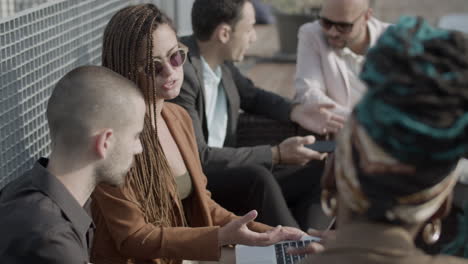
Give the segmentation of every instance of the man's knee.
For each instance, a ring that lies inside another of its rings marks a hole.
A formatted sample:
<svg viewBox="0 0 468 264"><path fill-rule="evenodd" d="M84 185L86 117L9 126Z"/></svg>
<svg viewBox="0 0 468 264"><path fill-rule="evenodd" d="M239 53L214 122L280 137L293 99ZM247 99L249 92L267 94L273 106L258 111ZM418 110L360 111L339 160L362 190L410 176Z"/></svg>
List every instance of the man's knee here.
<svg viewBox="0 0 468 264"><path fill-rule="evenodd" d="M276 180L271 172L267 169L261 166L255 165L250 165L246 166L243 166L241 172L242 170L243 177L245 177L249 178L252 185L256 185L269 186L277 184Z"/></svg>

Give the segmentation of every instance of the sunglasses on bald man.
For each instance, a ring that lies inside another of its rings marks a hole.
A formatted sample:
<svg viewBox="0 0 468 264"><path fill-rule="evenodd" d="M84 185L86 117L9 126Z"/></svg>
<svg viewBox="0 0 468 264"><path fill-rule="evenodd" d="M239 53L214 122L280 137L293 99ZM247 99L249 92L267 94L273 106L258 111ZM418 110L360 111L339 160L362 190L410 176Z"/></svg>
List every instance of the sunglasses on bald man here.
<svg viewBox="0 0 468 264"><path fill-rule="evenodd" d="M365 11L361 13L358 17L351 22L340 22L334 21L322 16L319 16L319 22L323 29L327 30L327 31L331 29L333 26L339 32L343 34L346 34L351 32L353 28L355 23L368 11L366 9Z"/></svg>

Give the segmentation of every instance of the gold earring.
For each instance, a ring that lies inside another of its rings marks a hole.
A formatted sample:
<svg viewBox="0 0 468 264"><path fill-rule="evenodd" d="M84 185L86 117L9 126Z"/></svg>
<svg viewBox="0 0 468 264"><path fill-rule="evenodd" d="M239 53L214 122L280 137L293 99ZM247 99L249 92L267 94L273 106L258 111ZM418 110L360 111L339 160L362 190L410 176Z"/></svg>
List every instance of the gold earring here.
<svg viewBox="0 0 468 264"><path fill-rule="evenodd" d="M441 225L441 221L440 219L436 219L424 225L423 234L422 232L423 239L426 244L431 245L435 243L439 240L441 233L441 229L442 229Z"/></svg>
<svg viewBox="0 0 468 264"><path fill-rule="evenodd" d="M327 216L331 217L336 215L337 205L337 201L335 196L330 192L326 189L323 189L321 193L321 203L322 209Z"/></svg>

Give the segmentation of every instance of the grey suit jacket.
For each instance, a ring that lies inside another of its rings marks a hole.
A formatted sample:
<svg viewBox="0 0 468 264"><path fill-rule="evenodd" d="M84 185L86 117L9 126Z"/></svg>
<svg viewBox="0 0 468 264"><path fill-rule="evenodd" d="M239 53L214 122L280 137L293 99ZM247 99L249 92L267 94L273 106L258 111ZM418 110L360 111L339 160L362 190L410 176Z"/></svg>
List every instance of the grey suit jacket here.
<svg viewBox="0 0 468 264"><path fill-rule="evenodd" d="M228 106L228 123L226 136L223 148L212 148L207 145L208 133L205 108L203 70L199 49L196 41L193 36L182 37L181 42L189 47L189 56L184 66L184 82L179 96L171 101L184 107L189 113L192 118L201 160L205 170L208 166L211 169L216 168L235 167L240 165L255 164L271 168L272 164L272 157L270 146L266 145L261 146L236 148L236 133L239 114L239 110L241 109L248 113L254 114L281 121L288 121L290 114L292 105L291 101L273 93L266 91L255 86L249 79L242 75L236 67L231 63L227 62L222 65L222 82L227 96Z"/></svg>

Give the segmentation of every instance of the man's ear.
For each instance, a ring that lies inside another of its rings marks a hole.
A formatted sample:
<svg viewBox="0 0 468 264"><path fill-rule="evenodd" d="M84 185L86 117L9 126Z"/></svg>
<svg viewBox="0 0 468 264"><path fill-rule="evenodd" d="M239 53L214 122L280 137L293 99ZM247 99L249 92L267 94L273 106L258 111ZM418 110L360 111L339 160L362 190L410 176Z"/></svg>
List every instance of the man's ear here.
<svg viewBox="0 0 468 264"><path fill-rule="evenodd" d="M232 32L232 27L229 25L225 23L222 23L216 28L215 33L217 40L221 42L222 44L226 44L230 39Z"/></svg>
<svg viewBox="0 0 468 264"><path fill-rule="evenodd" d="M105 129L101 131L95 136L95 141L94 139L95 144L94 148L95 152L100 159L105 159L107 156L114 142L114 133L112 129Z"/></svg>

